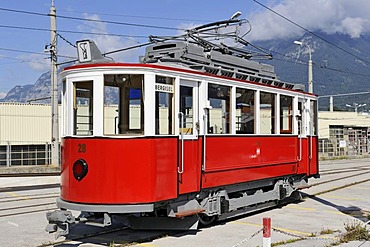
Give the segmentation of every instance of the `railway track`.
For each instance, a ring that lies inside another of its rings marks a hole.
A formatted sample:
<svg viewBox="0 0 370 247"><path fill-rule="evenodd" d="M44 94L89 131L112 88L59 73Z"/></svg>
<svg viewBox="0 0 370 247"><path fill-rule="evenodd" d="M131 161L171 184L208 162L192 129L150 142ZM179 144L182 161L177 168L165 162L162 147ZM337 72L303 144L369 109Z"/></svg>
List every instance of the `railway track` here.
<svg viewBox="0 0 370 247"><path fill-rule="evenodd" d="M30 214L44 212L55 209L55 198L59 196L59 193L51 193L40 193L21 195L22 199L9 195L0 198L0 220L15 216L27 215ZM337 190L339 190L370 181L370 179L355 179L369 173L370 166L364 165L363 166L353 167L349 167L330 169L326 168L321 170L321 181L320 181L311 185L317 187L323 185L322 190L321 187L318 192L311 194L304 194L304 198L311 198ZM101 231L86 234L78 236L75 235L64 240L58 241L52 241L45 244L39 245L41 247L54 246L78 242L87 243L92 239L103 239L106 235L113 242L118 243L120 240L115 240L118 236L135 234L136 238L127 238L126 244L131 244L141 242L146 242L160 238L163 236L176 234L172 231L159 231L156 235L146 236L146 231L139 234L136 233L126 227L120 227L118 228L101 229ZM1 208L1 205L5 205L7 203L14 203L21 202L24 201L31 201L33 204L25 205L20 205L13 207L10 206ZM324 188L326 184L331 182L340 182L342 185L333 187L329 190ZM344 185L346 179L358 180L358 181ZM16 188L13 190L8 188L7 192L12 192L19 191L22 189ZM31 189L26 187L21 190L28 191ZM53 202L43 202L43 200L53 200ZM56 187L54 185L48 188ZM5 192L0 189L0 192ZM344 175L338 177L340 174Z"/></svg>
<svg viewBox="0 0 370 247"><path fill-rule="evenodd" d="M50 198L57 198L59 195L59 193L48 193L44 194L37 194L27 195L26 197L22 197L18 198L13 196L15 195L3 197L0 198L0 203L9 202L13 202L27 200L38 200Z"/></svg>
<svg viewBox="0 0 370 247"><path fill-rule="evenodd" d="M57 245L60 244L67 244L76 241L88 242L88 239L92 239L96 237L101 236L105 234L112 234L120 232L121 233L116 235L123 235L129 233L122 233L122 231L133 231L125 227L123 228L115 229L107 231L100 231L96 233L84 236L76 237L57 242L52 243L40 246L40 247ZM334 187L328 190L323 189L316 193L311 194L307 194L303 193L303 198L311 198L338 190L346 188L360 184L365 183L370 181L370 178L359 180L359 181L355 182ZM173 231L160 231L156 236L144 237L145 234L141 234L144 236L135 239L135 241L129 241L124 244L130 245L130 244L146 242L151 241L155 239L158 239L164 236L169 236L178 233ZM359 172L361 173L353 174L349 175L338 178L334 180L323 181L316 184L312 186L317 186L325 184L330 182L343 180L360 176L365 174L369 172ZM338 170L345 170L342 173L346 174L361 171L365 171L369 170L368 166L364 166L358 169L335 169ZM113 235L112 242L115 242ZM241 216L236 218L246 217L245 216ZM236 219L230 219L232 221ZM212 224L218 224L217 222ZM334 174L338 174L338 172Z"/></svg>
<svg viewBox="0 0 370 247"><path fill-rule="evenodd" d="M16 198L13 200L10 199L6 200L0 200L0 219L12 216L16 216L35 213L40 212L46 212L50 210L54 210L57 209L56 204L56 200L57 196L49 196L29 197L21 196L20 198ZM34 202L37 200L39 202ZM39 200L44 200L40 202Z"/></svg>
<svg viewBox="0 0 370 247"><path fill-rule="evenodd" d="M43 172L37 173L33 173L34 172L30 173L14 173L0 174L0 178L3 177L27 177L44 176L60 176L60 172L53 172L41 173Z"/></svg>

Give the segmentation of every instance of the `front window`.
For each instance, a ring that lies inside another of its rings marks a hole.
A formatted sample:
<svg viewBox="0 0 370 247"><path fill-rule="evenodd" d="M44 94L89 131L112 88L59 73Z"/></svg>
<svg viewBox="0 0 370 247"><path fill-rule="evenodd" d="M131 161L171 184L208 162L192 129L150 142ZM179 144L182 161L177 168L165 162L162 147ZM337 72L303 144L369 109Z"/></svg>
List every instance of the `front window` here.
<svg viewBox="0 0 370 247"><path fill-rule="evenodd" d="M83 81L79 82L74 82L74 102L73 106L74 114L74 135L93 135L93 81Z"/></svg>
<svg viewBox="0 0 370 247"><path fill-rule="evenodd" d="M212 107L209 111L208 120L208 133L219 134L225 134L230 133L230 95L231 87L225 86L209 83L208 86L208 98Z"/></svg>
<svg viewBox="0 0 370 247"><path fill-rule="evenodd" d="M144 115L143 92L143 75L127 74L114 74L112 75L104 75L104 135L111 135L134 134L143 134L144 130Z"/></svg>

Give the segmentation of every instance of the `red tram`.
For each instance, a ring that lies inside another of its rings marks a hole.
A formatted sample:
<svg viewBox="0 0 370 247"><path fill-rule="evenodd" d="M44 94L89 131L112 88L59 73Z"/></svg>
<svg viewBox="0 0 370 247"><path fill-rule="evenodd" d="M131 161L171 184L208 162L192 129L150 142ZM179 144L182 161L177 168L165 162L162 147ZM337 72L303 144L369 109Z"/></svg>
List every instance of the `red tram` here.
<svg viewBox="0 0 370 247"><path fill-rule="evenodd" d="M101 217L100 225L109 227L113 215L127 216L129 226L133 228L180 229L196 229L199 221L204 224L276 205L307 185L308 178L318 176L317 119L317 96L302 91L302 86L279 81L272 66L254 61L240 55L240 51L209 49L194 42L176 41L156 42L147 47L145 56L140 63L118 63L105 59L92 41L78 42L82 62L64 69L61 76L63 81L62 102L62 150L61 193L56 205L61 209L47 214L48 222L47 231L68 234L68 224L92 221L85 215L73 216L70 210L88 212L92 215ZM204 26L192 32L208 28Z"/></svg>

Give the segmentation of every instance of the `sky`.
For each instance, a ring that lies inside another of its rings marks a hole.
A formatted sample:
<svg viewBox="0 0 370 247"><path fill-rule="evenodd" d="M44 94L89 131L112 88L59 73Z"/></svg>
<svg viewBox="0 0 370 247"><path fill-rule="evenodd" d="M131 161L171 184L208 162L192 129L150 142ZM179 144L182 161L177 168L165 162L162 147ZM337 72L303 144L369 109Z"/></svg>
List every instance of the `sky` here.
<svg viewBox="0 0 370 247"><path fill-rule="evenodd" d="M163 36L180 34L183 30L210 22L228 19L238 10L242 13L241 18L247 19L251 24L253 30L244 38L251 42L262 40L268 40L280 38L294 38L299 39L305 31L285 19L288 19L313 32L322 31L328 33L343 33L355 39L370 32L370 1L366 0L256 0L188 0L184 1L174 0L137 0L133 1L113 0L106 1L78 0L54 0L57 11L58 47L58 63L76 57L76 49L72 46L77 40L90 39L95 41L102 52L107 52L135 45L146 43L149 35ZM50 43L50 17L46 16L49 12L52 0L0 0L0 98L5 97L6 93L17 85L34 84L41 74L50 69L50 63L49 54L44 52L45 47ZM137 49L112 55L116 61L138 62L138 55L143 55L144 49ZM106 22L91 21L98 20Z"/></svg>

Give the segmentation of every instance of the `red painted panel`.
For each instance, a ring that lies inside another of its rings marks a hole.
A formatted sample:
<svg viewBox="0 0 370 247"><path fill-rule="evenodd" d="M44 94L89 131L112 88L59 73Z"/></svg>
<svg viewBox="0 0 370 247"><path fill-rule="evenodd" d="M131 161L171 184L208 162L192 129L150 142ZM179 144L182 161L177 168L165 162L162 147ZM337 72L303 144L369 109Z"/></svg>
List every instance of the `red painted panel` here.
<svg viewBox="0 0 370 247"><path fill-rule="evenodd" d="M63 141L62 184L62 191L61 195L64 200L84 203L103 203L107 204L130 203L145 203L169 199L177 197L177 143L177 139L173 138L149 139L97 139L93 138L85 139L77 139L68 138ZM72 166L74 162L80 158L84 159L88 164L88 173L86 177L79 182L73 177ZM79 154L78 149L81 144L86 145L86 152Z"/></svg>
<svg viewBox="0 0 370 247"><path fill-rule="evenodd" d="M313 137L312 138L312 156L309 165L309 174L312 175L318 174L319 170L318 172L318 138L317 136Z"/></svg>
<svg viewBox="0 0 370 247"><path fill-rule="evenodd" d="M248 167L237 169L233 169L216 172L209 172L204 174L202 178L203 182L202 187L205 188L209 188L217 186L226 185L235 183L239 183L248 181L252 181L269 178L278 177L285 175L294 174L296 173L296 163L284 163L286 164L268 165L262 166Z"/></svg>
<svg viewBox="0 0 370 247"><path fill-rule="evenodd" d="M297 173L298 156L297 141L297 136L286 137L276 136L252 137L233 137L207 136L206 143L206 172L203 177L203 187L210 187L256 180Z"/></svg>
<svg viewBox="0 0 370 247"><path fill-rule="evenodd" d="M234 137L224 137L216 136L218 137L207 136L206 143L206 172L225 170L224 169L242 168L265 165L268 164L276 164L296 162L298 152L296 142L297 137Z"/></svg>
<svg viewBox="0 0 370 247"><path fill-rule="evenodd" d="M201 140L184 140L184 170L182 174L179 174L179 194L183 194L200 190L201 164L201 156L202 146ZM181 149L179 152L181 156ZM180 155L179 160L182 159ZM181 164L181 161L178 163Z"/></svg>
<svg viewBox="0 0 370 247"><path fill-rule="evenodd" d="M206 172L202 174L201 170L203 145L201 138L197 140L184 140L184 173L179 175L178 170L180 147L178 138L130 138L126 139L100 138L67 138L63 140L62 150L62 171L61 182L62 188L61 195L64 200L75 202L88 203L117 204L148 203L176 198L178 193L182 194L200 191L200 181L202 177L202 187L206 188L295 174L317 174L317 138L313 138L314 142L313 158L309 161L309 138L302 139L302 160L298 161L300 140L295 136L266 136L262 137L252 136L207 136L206 143ZM73 177L72 166L75 161L82 158L87 161L89 169L87 176L79 182ZM86 145L86 151L78 150L81 144Z"/></svg>
<svg viewBox="0 0 370 247"><path fill-rule="evenodd" d="M309 169L308 168L308 151L309 153L308 146L308 138L302 138L302 142L301 143L299 139L297 139L298 153L298 157L300 160L298 164L297 171L298 174L307 174ZM302 154L301 157L300 157L299 152L300 152L299 148L299 145L301 145L301 150Z"/></svg>

